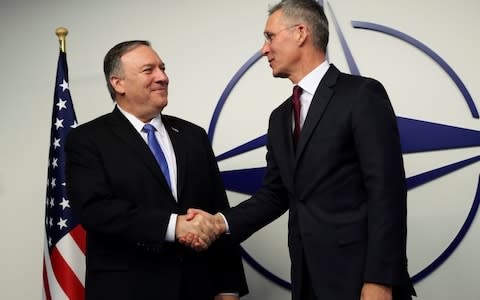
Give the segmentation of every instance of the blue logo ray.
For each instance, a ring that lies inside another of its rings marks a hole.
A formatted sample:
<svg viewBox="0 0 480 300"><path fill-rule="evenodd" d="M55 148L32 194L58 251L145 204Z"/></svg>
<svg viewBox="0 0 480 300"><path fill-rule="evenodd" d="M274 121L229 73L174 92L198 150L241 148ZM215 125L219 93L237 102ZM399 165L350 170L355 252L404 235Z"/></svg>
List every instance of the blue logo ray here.
<svg viewBox="0 0 480 300"><path fill-rule="evenodd" d="M403 154L404 153L415 153L428 151L461 148L480 146L480 132L475 130L467 129L445 125L423 121L400 117L398 117L397 120L399 128Z"/></svg>
<svg viewBox="0 0 480 300"><path fill-rule="evenodd" d="M259 168L241 169L237 170L225 171L221 172L222 178L224 182L225 187L227 190L241 193L245 194L252 195L260 188L262 181L266 169L264 166Z"/></svg>
<svg viewBox="0 0 480 300"><path fill-rule="evenodd" d="M337 19L330 4L331 3L327 3L328 8L332 17L333 22L339 38L346 60L350 70L350 73L354 75L360 75L360 72L354 58L346 40L342 30L337 21Z"/></svg>
<svg viewBox="0 0 480 300"><path fill-rule="evenodd" d="M266 143L267 139L267 135L265 134L248 142L243 144L228 151L224 153L219 155L215 158L219 161L238 155L258 148L262 147L267 144Z"/></svg>
<svg viewBox="0 0 480 300"><path fill-rule="evenodd" d="M461 161L445 166L426 172L407 178L407 186L408 190L410 190L426 183L448 174L465 167L474 163L480 161L480 156L477 156Z"/></svg>

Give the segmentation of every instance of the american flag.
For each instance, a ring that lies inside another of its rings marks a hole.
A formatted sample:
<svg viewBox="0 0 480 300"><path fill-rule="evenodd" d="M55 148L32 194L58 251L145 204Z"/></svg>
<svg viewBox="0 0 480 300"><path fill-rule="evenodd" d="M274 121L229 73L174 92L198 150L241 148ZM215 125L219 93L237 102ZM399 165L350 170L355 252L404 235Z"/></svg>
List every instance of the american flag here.
<svg viewBox="0 0 480 300"><path fill-rule="evenodd" d="M48 300L67 299L84 299L85 251L85 232L72 213L68 198L66 194L65 173L65 160L64 145L66 136L70 129L76 127L77 123L69 88L68 79L68 70L65 52L60 51L58 62L54 93L49 155L45 215L45 239L43 269L43 298Z"/></svg>

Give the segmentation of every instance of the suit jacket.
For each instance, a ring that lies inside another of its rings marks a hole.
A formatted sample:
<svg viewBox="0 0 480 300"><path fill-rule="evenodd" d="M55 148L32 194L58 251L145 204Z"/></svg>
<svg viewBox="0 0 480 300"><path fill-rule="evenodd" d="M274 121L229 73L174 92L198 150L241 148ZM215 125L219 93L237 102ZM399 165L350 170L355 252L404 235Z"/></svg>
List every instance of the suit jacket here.
<svg viewBox="0 0 480 300"><path fill-rule="evenodd" d="M404 294L400 299L409 299L414 292L407 270L406 245L406 184L399 136L395 116L385 89L379 82L371 79L341 73L332 64L314 94L296 149L292 141L292 107L290 98L273 111L270 117L267 144L267 169L260 190L251 198L225 213L234 242L242 241L289 209L288 242L291 260L292 297L299 300L304 265L308 265L308 270L316 296L320 299L358 299L364 282L380 283L393 286L395 295Z"/></svg>
<svg viewBox="0 0 480 300"><path fill-rule="evenodd" d="M178 299L180 291L193 299L211 299L219 292L239 292L241 296L248 291L238 247L232 247L226 236L215 242L209 250L198 253L179 244L165 241L165 235L171 213L184 214L189 207L201 208L212 213L228 208L228 203L215 158L205 131L196 125L175 117L162 115L162 120L170 137L176 155L177 171L178 203L174 198L157 162L144 140L117 108L112 112L70 131L66 145L66 169L67 189L74 211L87 232L86 271L86 299Z"/></svg>

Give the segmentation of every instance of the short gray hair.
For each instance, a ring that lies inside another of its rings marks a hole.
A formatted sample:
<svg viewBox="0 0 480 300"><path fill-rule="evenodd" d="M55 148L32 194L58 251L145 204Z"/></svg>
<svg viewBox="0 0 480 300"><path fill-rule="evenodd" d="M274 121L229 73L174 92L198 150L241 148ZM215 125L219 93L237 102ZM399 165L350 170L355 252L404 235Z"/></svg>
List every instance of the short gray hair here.
<svg viewBox="0 0 480 300"><path fill-rule="evenodd" d="M302 22L306 24L312 33L314 47L322 50L326 53L329 37L328 21L327 19L322 6L317 1L311 0L283 0L270 8L268 12L271 15L278 10L282 10L283 14L286 18L294 20L296 22Z"/></svg>

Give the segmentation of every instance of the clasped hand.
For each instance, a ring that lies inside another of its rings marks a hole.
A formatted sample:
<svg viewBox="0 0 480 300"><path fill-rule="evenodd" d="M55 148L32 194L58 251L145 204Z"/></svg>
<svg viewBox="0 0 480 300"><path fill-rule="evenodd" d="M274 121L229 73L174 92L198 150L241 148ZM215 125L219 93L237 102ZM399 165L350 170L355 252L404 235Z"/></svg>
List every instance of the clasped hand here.
<svg viewBox="0 0 480 300"><path fill-rule="evenodd" d="M225 232L226 228L223 217L219 213L212 215L200 209L189 209L186 215L180 215L177 217L176 232L176 238L180 243L197 251L202 251L208 249L209 246Z"/></svg>

